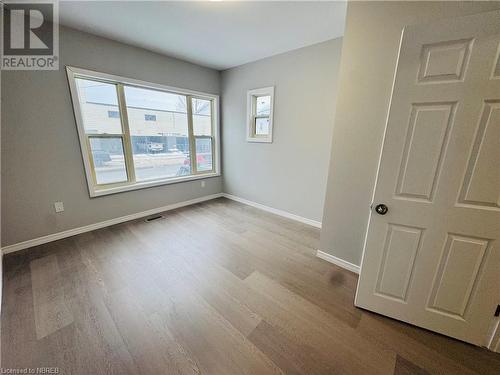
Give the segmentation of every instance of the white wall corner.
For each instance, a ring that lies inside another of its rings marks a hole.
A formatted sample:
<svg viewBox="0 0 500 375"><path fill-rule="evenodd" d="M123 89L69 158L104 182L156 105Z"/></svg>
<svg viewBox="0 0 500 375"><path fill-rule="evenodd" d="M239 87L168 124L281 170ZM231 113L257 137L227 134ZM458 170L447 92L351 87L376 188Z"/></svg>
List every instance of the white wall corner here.
<svg viewBox="0 0 500 375"><path fill-rule="evenodd" d="M329 262L334 264L340 267L355 273L358 274L360 273L360 266L354 264L344 260L340 258L338 258L328 253L324 252L320 250L317 250L317 257L318 257Z"/></svg>

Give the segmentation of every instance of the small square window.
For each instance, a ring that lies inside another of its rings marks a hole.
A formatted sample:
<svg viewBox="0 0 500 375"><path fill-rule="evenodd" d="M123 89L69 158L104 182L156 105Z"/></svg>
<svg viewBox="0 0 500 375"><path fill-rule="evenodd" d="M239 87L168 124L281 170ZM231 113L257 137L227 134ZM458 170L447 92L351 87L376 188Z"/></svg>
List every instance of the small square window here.
<svg viewBox="0 0 500 375"><path fill-rule="evenodd" d="M274 91L274 87L268 87L266 88L251 90L247 92L247 142L258 142L271 143L272 141L273 125L273 113Z"/></svg>
<svg viewBox="0 0 500 375"><path fill-rule="evenodd" d="M255 135L260 136L265 136L269 135L269 124L270 120L269 117L257 117L255 120Z"/></svg>
<svg viewBox="0 0 500 375"><path fill-rule="evenodd" d="M268 116L270 115L270 111L271 97L267 95L268 96L257 96L256 99L256 115L259 116Z"/></svg>
<svg viewBox="0 0 500 375"><path fill-rule="evenodd" d="M157 116L155 115L150 114L146 114L144 115L145 121L157 121Z"/></svg>

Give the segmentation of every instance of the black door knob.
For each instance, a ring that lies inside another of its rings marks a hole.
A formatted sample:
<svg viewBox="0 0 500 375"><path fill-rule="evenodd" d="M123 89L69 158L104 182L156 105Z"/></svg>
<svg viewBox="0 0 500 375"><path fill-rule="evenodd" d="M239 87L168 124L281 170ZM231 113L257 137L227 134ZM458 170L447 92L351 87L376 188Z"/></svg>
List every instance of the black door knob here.
<svg viewBox="0 0 500 375"><path fill-rule="evenodd" d="M376 204L375 210L378 214L383 215L385 215L388 211L388 207L386 205L382 204L378 204L377 206Z"/></svg>

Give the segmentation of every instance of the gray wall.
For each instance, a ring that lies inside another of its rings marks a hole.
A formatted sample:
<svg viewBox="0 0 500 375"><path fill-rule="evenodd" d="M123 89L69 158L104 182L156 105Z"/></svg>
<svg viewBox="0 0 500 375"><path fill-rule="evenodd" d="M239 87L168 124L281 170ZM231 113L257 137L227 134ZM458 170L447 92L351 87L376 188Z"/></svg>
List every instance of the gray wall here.
<svg viewBox="0 0 500 375"><path fill-rule="evenodd" d="M349 2L348 7L341 62L338 100L333 137L332 151L320 245L320 249L337 257L358 265L360 264L372 195L389 102L400 38L402 29L405 25L429 22L442 18L471 14L500 8L500 2L471 3L467 2Z"/></svg>
<svg viewBox="0 0 500 375"><path fill-rule="evenodd" d="M2 232L1 241L4 246L46 235L210 194L221 192L222 185L220 177L206 179L206 185L203 189L199 180L164 186L90 199L88 192L74 117L64 66L70 65L167 85L219 94L220 76L219 72L102 38L61 27L60 34L60 71L2 71L2 161ZM55 215L53 205L54 201L64 201L65 212Z"/></svg>
<svg viewBox="0 0 500 375"><path fill-rule="evenodd" d="M337 76L342 42L339 38L254 62L222 72L223 167L224 173L224 191L231 194L316 221L321 221L323 209L336 98ZM273 143L247 143L246 138L246 90L275 85Z"/></svg>

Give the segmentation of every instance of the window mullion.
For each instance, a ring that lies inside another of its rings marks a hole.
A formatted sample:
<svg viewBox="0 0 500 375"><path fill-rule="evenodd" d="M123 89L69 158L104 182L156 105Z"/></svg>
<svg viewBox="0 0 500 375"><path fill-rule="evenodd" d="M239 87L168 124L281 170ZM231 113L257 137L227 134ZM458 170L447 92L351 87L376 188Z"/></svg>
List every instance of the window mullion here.
<svg viewBox="0 0 500 375"><path fill-rule="evenodd" d="M89 162L94 185L97 185L97 178L95 169L95 165L94 160L91 149L90 140L91 136L87 135L85 135L86 145L88 151L89 149Z"/></svg>
<svg viewBox="0 0 500 375"><path fill-rule="evenodd" d="M215 100L210 100L211 118L211 130L210 132L212 140L211 139L212 151L212 171L216 171L216 166L219 161L218 159L218 155L216 153L216 149L219 145L215 145L216 139L216 132L215 121L216 115L215 104Z"/></svg>
<svg viewBox="0 0 500 375"><path fill-rule="evenodd" d="M188 139L190 147L191 174L197 174L197 168L196 157L197 159L196 150L196 144L194 135L193 124L192 98L189 94L186 98L187 107L188 121Z"/></svg>
<svg viewBox="0 0 500 375"><path fill-rule="evenodd" d="M212 161L212 167L211 171L214 172L216 168L216 164L217 160L215 154L215 138L213 135L209 138L211 138L211 143Z"/></svg>
<svg viewBox="0 0 500 375"><path fill-rule="evenodd" d="M123 86L122 84L117 84L118 96L119 109L122 127L123 136L124 142L123 142L125 161L126 166L128 174L128 181L132 183L136 182L135 169L133 158L132 146L127 110L125 96Z"/></svg>

